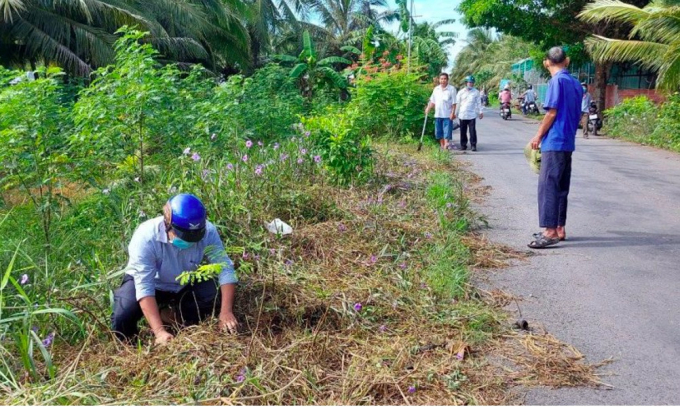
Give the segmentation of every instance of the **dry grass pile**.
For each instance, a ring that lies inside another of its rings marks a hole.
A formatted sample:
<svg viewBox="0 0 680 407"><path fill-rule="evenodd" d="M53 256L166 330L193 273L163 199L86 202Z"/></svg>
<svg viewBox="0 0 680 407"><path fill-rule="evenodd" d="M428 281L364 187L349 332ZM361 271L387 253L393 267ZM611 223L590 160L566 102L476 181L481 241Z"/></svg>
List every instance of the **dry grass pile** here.
<svg viewBox="0 0 680 407"><path fill-rule="evenodd" d="M101 404L384 404L505 404L513 402L506 390L517 384L579 385L596 383L593 367L583 363L579 354L547 336L513 334L500 307L507 304L485 300L462 277L457 291L441 292L431 272L433 254L448 256L438 260L451 265L451 275L471 266L495 267L511 255L485 241L444 228L445 223L461 216L475 217L459 202L447 214L436 210L427 196L429 174L436 172L457 176L449 160L436 160L391 146L392 152L381 151L378 181L366 187L344 190L319 185L312 193L319 208L330 208L334 216L319 216L326 221L308 224L293 218L294 234L288 238L271 237L254 250L233 256L242 273L235 310L242 326L238 335L225 335L212 323L185 329L166 347L153 347L149 331L143 332L139 347L130 347L92 336L84 346L60 346L55 356L63 370L56 381L43 386L29 386L2 402L12 404L96 403ZM433 252L442 242L451 242L463 248ZM513 362L515 369L499 368L498 356Z"/></svg>

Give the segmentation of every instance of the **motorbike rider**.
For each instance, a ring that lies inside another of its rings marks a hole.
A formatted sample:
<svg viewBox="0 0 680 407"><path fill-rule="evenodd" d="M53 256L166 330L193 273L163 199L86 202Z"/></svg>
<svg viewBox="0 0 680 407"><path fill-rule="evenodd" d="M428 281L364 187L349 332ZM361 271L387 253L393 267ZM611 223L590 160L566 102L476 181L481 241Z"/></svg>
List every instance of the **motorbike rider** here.
<svg viewBox="0 0 680 407"><path fill-rule="evenodd" d="M537 96L535 91L533 90L532 85L528 85L528 87L526 91L520 96L524 98L524 102L522 105L522 111L525 116L527 113L528 106L532 103L536 103Z"/></svg>
<svg viewBox="0 0 680 407"><path fill-rule="evenodd" d="M510 108L512 97L512 95L509 84L506 84L500 94L499 97L501 105L501 110L505 104L509 110Z"/></svg>

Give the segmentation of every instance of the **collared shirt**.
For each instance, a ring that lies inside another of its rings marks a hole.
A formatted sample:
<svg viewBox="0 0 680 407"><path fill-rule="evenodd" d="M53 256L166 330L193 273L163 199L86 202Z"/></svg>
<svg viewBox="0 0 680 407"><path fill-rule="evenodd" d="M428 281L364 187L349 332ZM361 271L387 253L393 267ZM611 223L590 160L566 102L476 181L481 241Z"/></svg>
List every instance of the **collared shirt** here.
<svg viewBox="0 0 680 407"><path fill-rule="evenodd" d="M476 119L483 111L481 103L480 92L475 88L469 89L465 87L457 93L457 104L458 118L462 120L469 120Z"/></svg>
<svg viewBox="0 0 680 407"><path fill-rule="evenodd" d="M586 92L585 92L582 98L581 107L582 114L583 113L588 113L589 111L590 104L592 99L590 93Z"/></svg>
<svg viewBox="0 0 680 407"><path fill-rule="evenodd" d="M510 103L511 101L512 95L510 91L502 91L499 97L501 101L501 103Z"/></svg>
<svg viewBox="0 0 680 407"><path fill-rule="evenodd" d="M581 117L581 103L583 96L583 90L579 81L571 75L567 69L563 69L553 76L549 81L543 108L547 110L553 109L557 110L556 118L541 143L541 151L575 151L575 137Z"/></svg>
<svg viewBox="0 0 680 407"><path fill-rule="evenodd" d="M445 89L438 85L434 90L429 101L435 105L435 118L450 118L453 108L453 106L456 102L456 96L457 92L455 86L447 85Z"/></svg>
<svg viewBox="0 0 680 407"><path fill-rule="evenodd" d="M535 102L536 100L536 94L532 89L526 91L524 100L526 103Z"/></svg>
<svg viewBox="0 0 680 407"><path fill-rule="evenodd" d="M135 231L129 245L129 259L125 272L133 277L135 286L137 300L149 296L155 296L155 290L174 292L180 291L183 287L176 279L183 271L193 271L197 269L203 260L206 248L212 246L207 256L210 263L225 263L219 277L219 285L236 283L237 279L234 272L233 263L225 253L223 244L214 225L210 222L206 222L206 234L202 239L190 248L181 250L174 246L168 239L163 215L143 222Z"/></svg>

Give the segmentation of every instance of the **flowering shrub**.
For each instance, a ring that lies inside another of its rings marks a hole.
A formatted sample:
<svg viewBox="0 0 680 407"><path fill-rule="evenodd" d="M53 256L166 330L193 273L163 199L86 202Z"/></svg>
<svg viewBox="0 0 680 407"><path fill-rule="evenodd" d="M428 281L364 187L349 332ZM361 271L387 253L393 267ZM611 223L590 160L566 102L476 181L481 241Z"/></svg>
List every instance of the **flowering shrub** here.
<svg viewBox="0 0 680 407"><path fill-rule="evenodd" d="M656 107L653 102L644 96L639 96L634 98L626 99L618 105L605 111L606 120L603 132L613 137L629 138L638 141L642 141L650 136L656 126Z"/></svg>

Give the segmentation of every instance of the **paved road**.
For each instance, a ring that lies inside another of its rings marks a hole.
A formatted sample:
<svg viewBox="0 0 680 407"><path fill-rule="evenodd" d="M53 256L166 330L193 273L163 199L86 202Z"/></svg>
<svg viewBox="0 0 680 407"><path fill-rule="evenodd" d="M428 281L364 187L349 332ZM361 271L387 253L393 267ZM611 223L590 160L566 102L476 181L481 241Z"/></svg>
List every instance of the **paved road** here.
<svg viewBox="0 0 680 407"><path fill-rule="evenodd" d="M554 248L540 251L526 263L493 274L492 281L494 286L523 297L522 312L529 322L539 323L563 341L573 344L593 362L612 357L617 361L602 369L615 375L603 379L614 386L614 390L572 389L532 389L526 396L526 403L534 405L653 404L680 404L680 155L616 140L600 138L583 139L579 137L573 159L573 169L567 227L567 241ZM492 186L491 194L479 210L489 217L491 229L486 232L490 239L525 251L533 233L539 230L536 199L537 176L530 171L522 152L523 147L536 131L537 125L515 116L511 121L502 121L494 108L478 125L479 138L478 151L457 156L470 163L471 170L484 178L483 184Z"/></svg>

